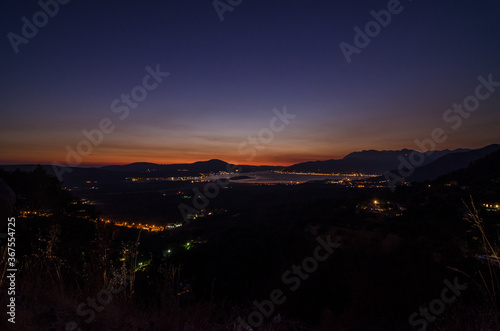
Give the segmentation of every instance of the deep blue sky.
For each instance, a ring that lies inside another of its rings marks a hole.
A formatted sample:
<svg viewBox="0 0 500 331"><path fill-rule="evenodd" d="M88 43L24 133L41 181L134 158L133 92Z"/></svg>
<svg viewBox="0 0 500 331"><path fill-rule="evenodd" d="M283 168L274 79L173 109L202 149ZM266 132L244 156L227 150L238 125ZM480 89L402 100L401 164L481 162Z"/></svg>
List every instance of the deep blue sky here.
<svg viewBox="0 0 500 331"><path fill-rule="evenodd" d="M0 3L2 39L0 45L1 66L0 131L0 163L65 162L67 145L74 149L84 137L81 131L95 129L102 118L109 117L116 126L90 154L81 158L83 164L145 162L167 163L217 158L239 163L289 164L307 160L337 158L355 150L417 148L413 140L428 138L435 127L442 127L449 136L437 149L481 146L500 141L500 87L455 131L442 118L445 111L475 91L478 76L492 74L493 80L500 81L500 1L401 1L401 12L348 64L339 47L340 42L353 43L355 25L363 28L372 19L369 11L387 9L388 1L314 1L308 0L266 1L244 0L220 21L211 1L69 1L28 43L20 45L16 55L6 35L11 32L21 35L22 17L32 18L41 9L37 1L4 1ZM157 66L171 74L122 121L110 108L111 102L141 83L147 66ZM249 154L238 153L238 145L268 126L275 108L285 107L296 117L247 163Z"/></svg>

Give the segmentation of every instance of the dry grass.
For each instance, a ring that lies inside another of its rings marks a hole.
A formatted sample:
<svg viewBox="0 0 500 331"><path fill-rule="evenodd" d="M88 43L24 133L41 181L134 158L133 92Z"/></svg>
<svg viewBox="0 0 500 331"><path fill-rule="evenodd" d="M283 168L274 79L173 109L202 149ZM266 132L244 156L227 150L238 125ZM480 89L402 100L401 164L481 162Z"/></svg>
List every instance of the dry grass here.
<svg viewBox="0 0 500 331"><path fill-rule="evenodd" d="M481 249L480 254L495 258L497 260L489 259L486 260L488 268L488 275L484 275L481 270L478 271L482 285L489 297L489 301L497 308L496 305L498 297L498 291L500 288L500 281L497 274L497 270L500 266L499 254L500 250L497 246L491 243L486 232L483 220L481 219L472 199L471 197L470 205L464 203L467 209L467 212L464 218L471 224L473 229L478 235L473 237L474 239L479 241Z"/></svg>

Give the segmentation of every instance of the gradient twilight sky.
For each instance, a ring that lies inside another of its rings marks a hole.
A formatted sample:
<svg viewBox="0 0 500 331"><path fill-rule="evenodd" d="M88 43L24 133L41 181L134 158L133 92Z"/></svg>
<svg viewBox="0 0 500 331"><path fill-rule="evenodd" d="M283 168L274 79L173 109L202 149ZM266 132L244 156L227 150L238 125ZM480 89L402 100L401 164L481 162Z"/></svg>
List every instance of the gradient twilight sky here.
<svg viewBox="0 0 500 331"><path fill-rule="evenodd" d="M21 35L23 15L33 22L33 15L42 9L35 1L0 1L2 39L0 46L1 65L0 132L0 164L65 162L67 145L74 149L85 137L81 131L96 129L103 118L110 118L116 128L87 156L82 158L82 164L122 164L136 162L176 163L218 158L233 163L287 165L303 161L340 158L351 152L366 149L418 149L413 140L428 138L435 127L442 127L449 138L436 148L477 148L500 141L500 87L455 131L443 119L443 112L475 92L479 74L500 82L500 4L499 0L459 1L401 0L402 12L392 16L391 22L348 64L339 46L341 42L353 43L355 25L362 28L373 19L369 11L387 9L388 1L266 0L244 0L220 20L211 0L141 1L72 1L59 7L59 12L15 53L7 36L10 31ZM147 66L157 66L170 74L122 121L111 109L111 103L143 82ZM238 153L238 145L268 126L275 108L281 110L286 106L288 113L298 115L248 162L248 154Z"/></svg>

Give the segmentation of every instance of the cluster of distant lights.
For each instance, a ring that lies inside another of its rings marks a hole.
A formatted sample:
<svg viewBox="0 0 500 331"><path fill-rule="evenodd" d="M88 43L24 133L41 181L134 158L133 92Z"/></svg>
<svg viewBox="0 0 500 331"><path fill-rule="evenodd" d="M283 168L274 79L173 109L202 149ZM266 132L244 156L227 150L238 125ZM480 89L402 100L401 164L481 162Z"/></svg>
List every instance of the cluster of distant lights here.
<svg viewBox="0 0 500 331"><path fill-rule="evenodd" d="M193 182L195 181L197 182L202 181L203 177L197 176L184 176L180 177L126 177L125 179L126 181L137 182L141 182L160 181L189 181Z"/></svg>
<svg viewBox="0 0 500 331"><path fill-rule="evenodd" d="M19 217L28 218L33 216L40 217L50 217L54 215L53 213L44 211L38 211L22 210L20 211L19 212ZM94 202L83 198L76 201L72 201L71 204L74 205L82 204L85 205L92 205L95 203ZM85 212L85 210L78 210L78 212Z"/></svg>
<svg viewBox="0 0 500 331"><path fill-rule="evenodd" d="M349 177L376 177L380 175L371 174L357 173L330 173L310 172L306 172L286 171L272 171L275 173L282 174L303 175L325 176Z"/></svg>
<svg viewBox="0 0 500 331"><path fill-rule="evenodd" d="M32 211L20 211L20 217L24 217L26 218L32 216L45 217L49 217L54 215L51 213L42 212Z"/></svg>
<svg viewBox="0 0 500 331"><path fill-rule="evenodd" d="M183 247L185 250L189 250L199 244L204 244L208 242L207 240L193 240L192 239L181 245L179 246ZM173 254L173 249L169 248L168 249L163 251L165 255L165 252L168 256L169 255Z"/></svg>
<svg viewBox="0 0 500 331"><path fill-rule="evenodd" d="M180 223L169 224L166 226L159 226L146 224L131 222L133 223L123 222L117 222L106 219L107 220L102 220L107 224L112 224L116 226L122 227L133 228L137 229L146 230L150 232L160 232L171 229L174 229L182 226L182 224Z"/></svg>
<svg viewBox="0 0 500 331"><path fill-rule="evenodd" d="M344 179L336 180L330 180L329 183L332 184L342 185L347 187L356 188L385 188L387 187L387 183L385 179L378 181L380 182L363 181L355 179L347 178L342 178ZM374 177L378 175L359 175L362 176L367 176Z"/></svg>
<svg viewBox="0 0 500 331"><path fill-rule="evenodd" d="M198 176L181 176L159 177L126 177L125 180L131 182L173 181L179 181L197 183L212 182L214 179L204 179L207 177L221 175L231 175L232 173L225 171L219 171L218 173L212 174L201 174ZM375 174L353 173L331 173L309 172L304 172L286 171L276 170L271 172L279 174L292 175L324 176L349 177L375 177L380 176ZM303 183L303 181L279 181L281 182L265 183L272 185L280 184L291 185L295 185ZM86 180L85 184L93 184L98 182L96 181ZM151 173L157 171L148 169L146 172ZM89 189L100 189L96 186L93 186ZM189 171L186 169L179 169L176 171ZM364 185L360 185L357 187L364 187ZM351 180L348 178L343 178L346 180ZM74 189L79 189L79 187L74 187Z"/></svg>
<svg viewBox="0 0 500 331"><path fill-rule="evenodd" d="M380 201L375 199L365 203L361 203L356 206L356 210L367 211L374 213L380 214L384 214L387 216L393 216L398 217L403 215L403 211L407 209L389 201Z"/></svg>
<svg viewBox="0 0 500 331"><path fill-rule="evenodd" d="M204 180L205 177L221 175L229 175L234 174L226 171L225 171L218 171L220 172L210 174L206 174L202 173L198 176L180 176L158 177L126 177L125 180L127 181L138 182L161 181L186 181L197 182L201 182L214 181L212 180ZM189 171L186 169L177 169L177 171ZM157 170L152 170L148 169L147 172L154 172Z"/></svg>

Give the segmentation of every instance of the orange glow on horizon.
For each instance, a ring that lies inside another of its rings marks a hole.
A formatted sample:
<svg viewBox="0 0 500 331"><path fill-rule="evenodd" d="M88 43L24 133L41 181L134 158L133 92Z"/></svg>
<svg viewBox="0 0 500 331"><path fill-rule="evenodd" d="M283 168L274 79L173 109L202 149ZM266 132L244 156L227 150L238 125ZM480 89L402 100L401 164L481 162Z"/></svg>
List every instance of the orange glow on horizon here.
<svg viewBox="0 0 500 331"><path fill-rule="evenodd" d="M133 163L152 163L160 165L183 164L191 164L197 162L205 162L211 160L206 158L200 159L156 159L134 160L134 161L126 159L126 160L114 158L113 159L92 163L83 163L79 166L84 167L98 167L110 165L127 165ZM232 164L240 165L263 166L281 166L286 167L301 162L278 162L270 161L254 162L256 161L248 162L237 162L217 157L211 159L216 159ZM35 161L30 163L36 163Z"/></svg>
<svg viewBox="0 0 500 331"><path fill-rule="evenodd" d="M211 159L217 159L232 164L240 165L263 166L290 166L297 163L310 161L312 160L306 159L297 162L293 161L282 161L266 160L249 162L232 160L221 157L214 156L213 158L200 157L200 158L169 159L161 158L154 158L138 159L128 156L123 157L103 157L98 159L94 158L92 162L83 162L74 166L79 167L99 167L111 165L127 165L133 163L152 163L160 165L181 164L191 164L197 162L209 161ZM66 162L63 160L56 160L45 157L46 158L35 160L28 157L24 157L16 160L12 160L8 159L4 160L0 159L0 165L22 165L33 164L52 165L54 162L61 165L65 166Z"/></svg>

